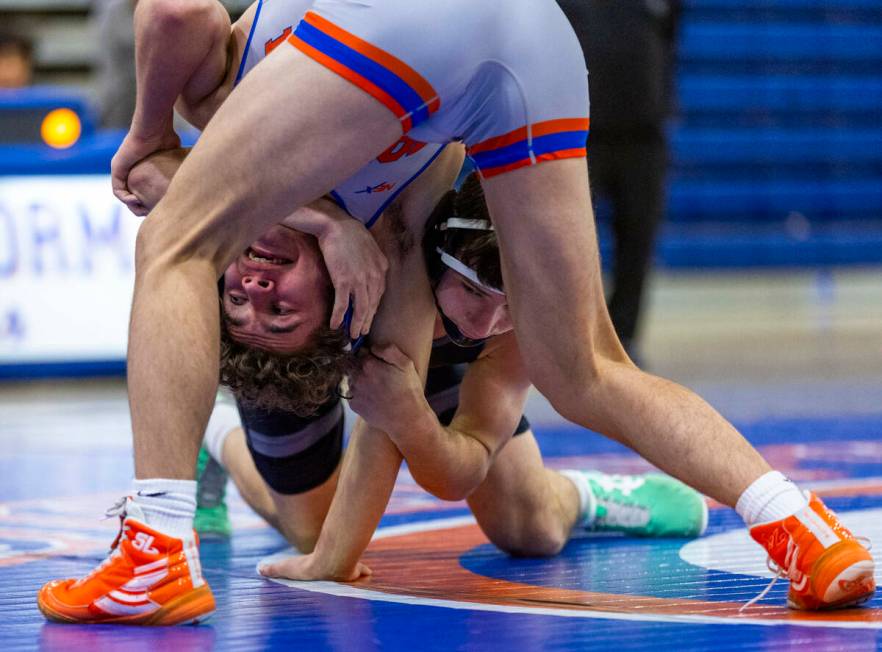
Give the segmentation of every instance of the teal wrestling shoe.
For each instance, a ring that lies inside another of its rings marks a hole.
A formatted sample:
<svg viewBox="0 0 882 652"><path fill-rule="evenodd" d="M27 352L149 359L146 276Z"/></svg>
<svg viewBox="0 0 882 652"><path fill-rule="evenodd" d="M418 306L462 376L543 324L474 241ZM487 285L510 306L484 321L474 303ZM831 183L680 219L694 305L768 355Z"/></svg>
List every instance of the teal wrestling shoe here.
<svg viewBox="0 0 882 652"><path fill-rule="evenodd" d="M232 533L232 526L225 501L225 496L228 474L222 466L211 457L207 450L203 447L200 451L197 463L197 506L193 526L201 538L229 538Z"/></svg>
<svg viewBox="0 0 882 652"><path fill-rule="evenodd" d="M631 475L609 475L594 471L576 471L587 480L591 492L583 522L588 531L603 532L620 532L631 536L650 537L697 537L704 533L707 527L708 513L707 503L703 496L683 483L671 477L661 474Z"/></svg>

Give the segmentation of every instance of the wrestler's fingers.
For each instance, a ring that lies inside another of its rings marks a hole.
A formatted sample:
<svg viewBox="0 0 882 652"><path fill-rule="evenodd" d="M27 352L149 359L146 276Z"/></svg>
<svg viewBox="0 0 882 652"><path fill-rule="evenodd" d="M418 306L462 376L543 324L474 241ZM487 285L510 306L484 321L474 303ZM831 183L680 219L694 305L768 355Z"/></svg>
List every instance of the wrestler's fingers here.
<svg viewBox="0 0 882 652"><path fill-rule="evenodd" d="M262 576L270 578L281 578L295 580L309 580L332 579L347 582L355 581L361 578L372 576L372 570L364 564L359 561L352 571L326 577L323 573L318 573L309 568L308 556L293 556L274 563L262 564L258 566L258 571Z"/></svg>
<svg viewBox="0 0 882 652"><path fill-rule="evenodd" d="M367 335L369 331L377 311L385 289L385 273L371 285L371 295L370 308L371 308L364 327L361 333L363 335Z"/></svg>
<svg viewBox="0 0 882 652"><path fill-rule="evenodd" d="M360 336L364 336L368 335L377 311L379 300L379 298L375 296L370 300L366 309L367 314L364 319L363 324L359 333Z"/></svg>
<svg viewBox="0 0 882 652"><path fill-rule="evenodd" d="M114 196L128 205L136 196L128 188L125 182L116 178L112 178L112 189Z"/></svg>
<svg viewBox="0 0 882 652"><path fill-rule="evenodd" d="M364 285L360 285L355 288L353 297L354 303L353 317L350 329L350 336L353 340L365 333L364 329L368 326L376 306L371 305L368 294Z"/></svg>
<svg viewBox="0 0 882 652"><path fill-rule="evenodd" d="M114 190L114 194L134 215L143 217L147 215L149 211L147 208L136 195L126 190L118 193Z"/></svg>
<svg viewBox="0 0 882 652"><path fill-rule="evenodd" d="M313 574L309 569L308 564L308 556L302 556L298 555L285 558L276 562L268 563L259 565L257 570L262 576L270 578L282 578L296 580L309 580L314 579Z"/></svg>
<svg viewBox="0 0 882 652"><path fill-rule="evenodd" d="M344 581L354 581L358 580L362 578L370 577L372 574L372 570L368 566L361 562L358 562L355 571L354 576L350 579Z"/></svg>
<svg viewBox="0 0 882 652"><path fill-rule="evenodd" d="M340 327L343 321L350 299L350 290L348 286L335 286L335 297L329 325L331 329L336 329Z"/></svg>

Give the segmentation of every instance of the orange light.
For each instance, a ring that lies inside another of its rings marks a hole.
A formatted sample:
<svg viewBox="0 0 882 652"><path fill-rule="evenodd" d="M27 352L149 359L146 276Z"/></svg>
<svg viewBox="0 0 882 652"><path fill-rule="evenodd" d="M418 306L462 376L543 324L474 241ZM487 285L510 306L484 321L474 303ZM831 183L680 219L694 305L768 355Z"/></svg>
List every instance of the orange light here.
<svg viewBox="0 0 882 652"><path fill-rule="evenodd" d="M72 110L65 108L59 108L48 113L41 124L41 135L45 143L51 147L58 149L69 148L77 142L81 134L81 123L77 114Z"/></svg>

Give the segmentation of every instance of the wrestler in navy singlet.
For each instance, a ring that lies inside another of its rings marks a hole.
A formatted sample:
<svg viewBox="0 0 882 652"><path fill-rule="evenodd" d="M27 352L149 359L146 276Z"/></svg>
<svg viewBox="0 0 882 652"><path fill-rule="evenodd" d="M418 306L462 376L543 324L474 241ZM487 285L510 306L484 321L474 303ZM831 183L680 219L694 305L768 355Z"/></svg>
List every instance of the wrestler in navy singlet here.
<svg viewBox="0 0 882 652"><path fill-rule="evenodd" d="M245 433L247 444L260 474L270 487L278 493L288 495L306 492L324 483L338 466L343 451L344 415L341 398L335 396L319 409L316 415L304 418L287 411L245 407L238 404L239 421ZM460 386L469 363L478 359L484 347L483 343L472 347L461 347L454 344L445 336L434 341L428 370L425 397L443 426L449 425L458 407ZM529 421L523 415L513 435L518 435L530 429ZM230 405L219 402L215 409L217 413L223 410L230 411ZM236 418L231 413L224 418Z"/></svg>

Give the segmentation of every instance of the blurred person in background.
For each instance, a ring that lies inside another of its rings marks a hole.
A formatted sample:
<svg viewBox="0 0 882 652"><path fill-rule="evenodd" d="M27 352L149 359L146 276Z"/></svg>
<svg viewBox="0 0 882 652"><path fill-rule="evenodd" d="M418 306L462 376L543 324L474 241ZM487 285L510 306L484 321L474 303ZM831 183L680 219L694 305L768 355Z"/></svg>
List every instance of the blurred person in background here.
<svg viewBox="0 0 882 652"><path fill-rule="evenodd" d="M97 50L95 65L98 79L98 103L101 125L105 128L128 129L134 115L136 87L134 30L133 26L134 0L96 0L93 6L92 19L94 32L97 40L101 45Z"/></svg>
<svg viewBox="0 0 882 652"><path fill-rule="evenodd" d="M5 32L0 32L0 88L21 88L31 85L33 72L33 46L29 39L21 35Z"/></svg>
<svg viewBox="0 0 882 652"><path fill-rule="evenodd" d="M641 308L659 223L664 209L665 181L668 159L665 124L673 105L675 43L681 0L559 0L559 4L571 22L581 43L590 72L589 81L592 109L588 154L592 190L596 197L607 199L611 204L614 241L613 273L609 289L608 307L616 331L629 355L640 364L638 341Z"/></svg>

